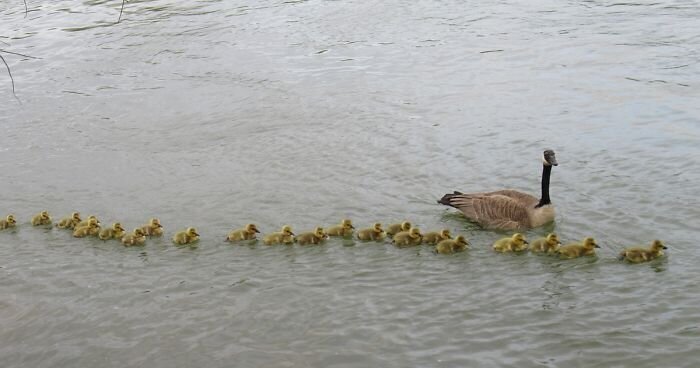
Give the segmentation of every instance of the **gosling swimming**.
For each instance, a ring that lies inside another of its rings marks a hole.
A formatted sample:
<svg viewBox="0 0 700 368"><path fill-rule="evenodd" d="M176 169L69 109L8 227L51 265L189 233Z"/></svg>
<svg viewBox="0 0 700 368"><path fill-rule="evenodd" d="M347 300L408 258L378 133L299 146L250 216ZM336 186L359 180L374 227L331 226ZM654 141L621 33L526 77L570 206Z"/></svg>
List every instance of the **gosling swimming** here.
<svg viewBox="0 0 700 368"><path fill-rule="evenodd" d="M341 224L330 227L326 232L330 236L338 236L342 237L351 236L355 228L352 224L352 221L348 219L344 219Z"/></svg>
<svg viewBox="0 0 700 368"><path fill-rule="evenodd" d="M528 243L524 235L520 233L514 233L511 237L507 238L503 238L496 241L493 245L493 249L497 252L505 253L508 252L519 252L527 250L528 246Z"/></svg>
<svg viewBox="0 0 700 368"><path fill-rule="evenodd" d="M74 229L81 221L80 214L77 212L73 212L71 215L60 220L56 225L58 228L65 229Z"/></svg>
<svg viewBox="0 0 700 368"><path fill-rule="evenodd" d="M101 225L100 221L94 215L90 215L87 219L80 222L76 225L75 224L75 228L81 227L83 226L87 226L89 221L92 219L93 219L96 221L97 225Z"/></svg>
<svg viewBox="0 0 700 368"><path fill-rule="evenodd" d="M162 236L163 232L163 228L158 218L150 218L149 223L141 227L141 228L146 236Z"/></svg>
<svg viewBox="0 0 700 368"><path fill-rule="evenodd" d="M444 229L439 232L429 232L423 235L423 243L433 245L437 244L444 240L452 239L449 229Z"/></svg>
<svg viewBox="0 0 700 368"><path fill-rule="evenodd" d="M389 225L385 231L387 235L391 238L395 235L401 232L405 231L409 231L412 226L410 222L406 221L405 221L401 223L393 224Z"/></svg>
<svg viewBox="0 0 700 368"><path fill-rule="evenodd" d="M638 263L647 262L663 256L664 256L663 250L667 249L663 242L659 240L654 240L649 248L639 247L634 247L628 248L622 251L619 255L619 260L625 260L631 263Z"/></svg>
<svg viewBox="0 0 700 368"><path fill-rule="evenodd" d="M199 239L199 235L194 227L188 227L185 231L181 231L175 234L172 240L175 244L181 245L188 244L195 242Z"/></svg>
<svg viewBox="0 0 700 368"><path fill-rule="evenodd" d="M310 232L302 233L296 236L296 241L301 245L314 244L319 244L329 237L324 231L323 227L316 227L314 231Z"/></svg>
<svg viewBox="0 0 700 368"><path fill-rule="evenodd" d="M450 254L463 251L469 248L469 244L465 237L460 235L453 239L448 239L440 241L436 246L435 251L439 254Z"/></svg>
<svg viewBox="0 0 700 368"><path fill-rule="evenodd" d="M558 253L561 257L569 259L576 258L583 256L595 256L595 248L601 248L595 241L593 237L587 237L580 243L575 243L559 247Z"/></svg>
<svg viewBox="0 0 700 368"><path fill-rule="evenodd" d="M104 229L99 232L98 236L101 240L116 239L121 239L125 234L125 230L119 222L113 224L111 228Z"/></svg>
<svg viewBox="0 0 700 368"><path fill-rule="evenodd" d="M124 235L121 239L122 244L125 246L129 246L140 245L144 244L145 240L145 234L142 228L135 228L132 233Z"/></svg>
<svg viewBox="0 0 700 368"><path fill-rule="evenodd" d="M536 239L531 243L530 247L530 251L534 253L544 253L551 254L556 253L561 245L557 235L554 233L550 233L545 237Z"/></svg>
<svg viewBox="0 0 700 368"><path fill-rule="evenodd" d="M381 223L376 223L372 226L374 227L362 229L357 232L357 239L365 241L380 241L384 239L386 234L382 227Z"/></svg>
<svg viewBox="0 0 700 368"><path fill-rule="evenodd" d="M263 241L266 245L283 244L293 244L295 239L292 230L291 226L287 225L284 225L280 232L275 232L264 236Z"/></svg>
<svg viewBox="0 0 700 368"><path fill-rule="evenodd" d="M94 219L89 219L85 226L80 226L76 227L73 233L73 236L79 238L85 237L89 235L96 235L100 232L100 227L97 222L97 220L93 218Z"/></svg>
<svg viewBox="0 0 700 368"><path fill-rule="evenodd" d="M16 226L16 220L14 216L15 215L10 214L8 215L7 215L5 219L0 220L0 230L11 228Z"/></svg>
<svg viewBox="0 0 700 368"><path fill-rule="evenodd" d="M392 242L396 245L401 247L404 246L409 246L420 245L423 237L418 228L413 227L408 231L400 232L394 235Z"/></svg>
<svg viewBox="0 0 700 368"><path fill-rule="evenodd" d="M42 211L42 212L36 215L32 218L31 223L34 226L47 225L51 225L52 221L47 211Z"/></svg>
<svg viewBox="0 0 700 368"><path fill-rule="evenodd" d="M251 240L256 239L256 233L260 233L255 224L248 224L244 227L246 228L230 231L225 241L233 242L247 240Z"/></svg>

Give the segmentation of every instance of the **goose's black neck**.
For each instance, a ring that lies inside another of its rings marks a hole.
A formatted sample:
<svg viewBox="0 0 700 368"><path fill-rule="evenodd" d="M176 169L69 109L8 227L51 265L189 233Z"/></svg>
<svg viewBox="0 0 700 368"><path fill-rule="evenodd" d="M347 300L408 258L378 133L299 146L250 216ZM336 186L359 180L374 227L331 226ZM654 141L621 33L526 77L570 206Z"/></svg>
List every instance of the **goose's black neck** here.
<svg viewBox="0 0 700 368"><path fill-rule="evenodd" d="M549 193L550 175L553 166L544 164L543 167L543 172L541 182L541 197L539 202L535 208L538 208L546 205L551 204Z"/></svg>

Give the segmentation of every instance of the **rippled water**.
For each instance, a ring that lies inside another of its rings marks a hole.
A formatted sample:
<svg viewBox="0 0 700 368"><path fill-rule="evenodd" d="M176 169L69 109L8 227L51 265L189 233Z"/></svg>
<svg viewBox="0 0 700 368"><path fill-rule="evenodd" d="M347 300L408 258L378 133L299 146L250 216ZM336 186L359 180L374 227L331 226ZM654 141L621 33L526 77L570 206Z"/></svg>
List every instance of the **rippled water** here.
<svg viewBox="0 0 700 368"><path fill-rule="evenodd" d="M574 366L695 367L700 353L697 232L700 141L700 38L697 33L700 8L695 1L626 2L596 1L129 1L118 25L120 1L29 1L27 18L21 1L4 1L0 10L0 49L40 58L33 59L3 52L15 78L17 99L0 64L0 214L14 212L23 224L16 230L0 232L0 358L3 367L86 367L123 366L174 367L371 367ZM527 232L531 238L556 230L567 242L592 234L603 245L598 258L567 261L529 255L494 255L488 245L503 234L478 229L434 201L446 192L513 188L538 193L542 148L555 148L560 165L552 174L552 198L558 209L556 224ZM454 256L435 256L428 247L397 249L390 245L333 240L320 247L232 246L222 241L228 230L254 220L267 233L288 222L298 231L335 223L347 216L361 226L409 219L425 230L446 227L470 237L474 249ZM167 238L151 240L140 250L91 239L75 239L62 231L31 228L28 218L44 208L59 218L74 210L97 214L106 224L119 220L131 229L152 216L160 217L168 233L195 225L203 236L198 248L175 248ZM649 242L656 237L667 241L669 258L645 265L623 265L613 258L622 246Z"/></svg>

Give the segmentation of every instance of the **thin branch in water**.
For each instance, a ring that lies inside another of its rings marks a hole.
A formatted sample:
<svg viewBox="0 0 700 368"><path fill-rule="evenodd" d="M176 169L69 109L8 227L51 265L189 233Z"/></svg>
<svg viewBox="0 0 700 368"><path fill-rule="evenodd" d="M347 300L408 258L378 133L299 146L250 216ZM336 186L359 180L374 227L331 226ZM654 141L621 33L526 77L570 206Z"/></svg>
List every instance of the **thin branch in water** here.
<svg viewBox="0 0 700 368"><path fill-rule="evenodd" d="M15 93L15 87L14 80L12 76L10 68L6 61L4 57L0 54L0 60L2 60L5 65L7 69L8 75L10 76L11 80L12 88L12 92L15 98L19 101L19 100Z"/></svg>
<svg viewBox="0 0 700 368"><path fill-rule="evenodd" d="M28 12L28 8L26 0L24 0L25 10L25 19L27 16Z"/></svg>
<svg viewBox="0 0 700 368"><path fill-rule="evenodd" d="M4 53L16 55L33 59L43 59L39 57L34 57L29 55L13 52L2 49L0 49L0 52L4 52Z"/></svg>
<svg viewBox="0 0 700 368"><path fill-rule="evenodd" d="M125 3L126 0L122 0L122 5L120 11L119 17L117 23L119 23L122 15Z"/></svg>

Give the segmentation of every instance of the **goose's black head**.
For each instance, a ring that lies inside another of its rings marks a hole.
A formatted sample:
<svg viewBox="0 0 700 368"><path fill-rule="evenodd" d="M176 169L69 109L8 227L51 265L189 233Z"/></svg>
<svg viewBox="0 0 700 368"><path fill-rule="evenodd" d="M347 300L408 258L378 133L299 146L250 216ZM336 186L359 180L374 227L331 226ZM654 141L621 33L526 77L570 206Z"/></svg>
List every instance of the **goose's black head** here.
<svg viewBox="0 0 700 368"><path fill-rule="evenodd" d="M543 161L545 165L555 166L559 166L555 156L555 152L550 149L548 149L543 152Z"/></svg>

